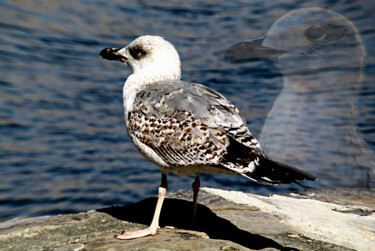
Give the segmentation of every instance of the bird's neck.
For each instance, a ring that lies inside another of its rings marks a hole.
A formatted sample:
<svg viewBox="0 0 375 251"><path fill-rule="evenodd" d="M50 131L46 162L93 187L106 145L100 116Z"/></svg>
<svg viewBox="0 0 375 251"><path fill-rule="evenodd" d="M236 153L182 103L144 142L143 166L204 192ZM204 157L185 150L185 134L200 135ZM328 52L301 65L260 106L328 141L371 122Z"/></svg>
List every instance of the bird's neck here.
<svg viewBox="0 0 375 251"><path fill-rule="evenodd" d="M366 147L365 143L358 134L355 124L355 116L352 102L354 93L344 89L333 92L327 90L313 93L299 90L285 82L283 90L275 101L273 106L267 117L259 139L265 152L278 161L287 161L294 166L302 166L308 171L322 177L327 177L327 173L335 175L333 167L348 171L348 178L340 180L342 177L329 183L342 186L357 185L358 181L367 183L374 167L370 159L371 153Z"/></svg>
<svg viewBox="0 0 375 251"><path fill-rule="evenodd" d="M346 130L348 128L353 126L354 112L354 101L356 97L356 92L351 88L344 88L339 85L335 85L328 83L324 86L320 88L298 88L299 83L293 82L293 84L289 83L292 80L285 78L283 88L280 94L276 100L270 112L268 117L277 116L278 119L289 120L292 125L306 128L308 123L318 125L324 123L325 127L332 126L337 133L337 130ZM314 85L314 83L306 83L306 79L301 85Z"/></svg>
<svg viewBox="0 0 375 251"><path fill-rule="evenodd" d="M143 71L141 72L135 72L128 77L125 84L129 85L148 86L161 81L171 80L180 79L181 75L179 71L173 71L165 73L161 72L154 72L156 73Z"/></svg>
<svg viewBox="0 0 375 251"><path fill-rule="evenodd" d="M173 80L180 80L180 72L171 72L168 74L154 74L139 72L135 72L128 77L124 85L123 90L123 101L125 112L126 113L132 110L132 105L135 98L136 94L145 88L159 83L159 82Z"/></svg>
<svg viewBox="0 0 375 251"><path fill-rule="evenodd" d="M322 90L308 91L305 89L296 88L296 83L291 84L285 81L283 88L280 94L275 101L273 106L267 117L261 133L260 142L263 142L265 150L269 152L284 154L286 149L292 152L295 147L300 148L305 147L307 152L317 147L323 152L333 149L349 148L357 138L354 123L353 94L344 89L330 90ZM281 149L276 149L279 145ZM288 82L288 79L283 80Z"/></svg>

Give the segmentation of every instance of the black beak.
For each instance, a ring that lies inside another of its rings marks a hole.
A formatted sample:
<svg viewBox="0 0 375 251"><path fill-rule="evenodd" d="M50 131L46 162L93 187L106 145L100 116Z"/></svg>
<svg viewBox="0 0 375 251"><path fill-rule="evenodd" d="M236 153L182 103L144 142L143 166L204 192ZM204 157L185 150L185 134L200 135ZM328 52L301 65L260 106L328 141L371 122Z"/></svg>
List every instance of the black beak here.
<svg viewBox="0 0 375 251"><path fill-rule="evenodd" d="M127 63L127 58L124 56L118 53L118 51L121 49L113 48L106 48L102 50L99 55L100 57L108 60L112 60L119 61L123 63Z"/></svg>
<svg viewBox="0 0 375 251"><path fill-rule="evenodd" d="M262 46L264 38L254 40L241 42L237 43L232 46L226 51L224 56L224 60L230 63L236 64L252 62L268 59L274 60L279 56L283 54L288 53L288 51L280 50L268 47Z"/></svg>

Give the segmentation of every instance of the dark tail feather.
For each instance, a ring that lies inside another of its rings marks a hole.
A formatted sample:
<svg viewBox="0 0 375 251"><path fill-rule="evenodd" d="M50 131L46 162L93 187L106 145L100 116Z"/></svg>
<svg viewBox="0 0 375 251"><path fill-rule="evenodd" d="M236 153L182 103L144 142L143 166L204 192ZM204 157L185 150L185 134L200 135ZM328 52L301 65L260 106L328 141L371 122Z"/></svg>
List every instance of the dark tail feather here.
<svg viewBox="0 0 375 251"><path fill-rule="evenodd" d="M309 180L313 181L318 180L316 177L306 172L294 167L278 162L271 160L267 158L262 158L259 163L261 164L251 173L245 174L250 177L260 182L273 185L281 183L288 184L294 182L300 184L297 180Z"/></svg>

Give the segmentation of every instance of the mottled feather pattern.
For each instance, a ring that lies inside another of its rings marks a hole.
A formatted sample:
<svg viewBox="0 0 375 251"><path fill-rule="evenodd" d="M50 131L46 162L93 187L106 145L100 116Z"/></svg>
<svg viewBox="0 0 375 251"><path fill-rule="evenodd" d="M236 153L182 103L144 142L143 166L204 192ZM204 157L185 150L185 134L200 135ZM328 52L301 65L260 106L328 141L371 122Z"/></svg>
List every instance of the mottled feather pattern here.
<svg viewBox="0 0 375 251"><path fill-rule="evenodd" d="M133 112L128 113L129 129L137 139L155 151L170 166L202 165L228 169L239 174L254 172L259 163L258 153L263 154L258 142L251 134L240 115L238 109L220 94L213 90L199 84L192 84L177 80L161 83L146 88L138 93L133 105ZM237 145L241 146L240 153Z"/></svg>
<svg viewBox="0 0 375 251"><path fill-rule="evenodd" d="M170 166L214 165L218 164L225 150L226 140L225 136L222 132L209 128L198 120L191 116L188 112L184 112L186 119L182 121L172 118L157 118L153 116L146 116L140 112L131 112L129 115L129 128L138 140L152 149Z"/></svg>
<svg viewBox="0 0 375 251"><path fill-rule="evenodd" d="M173 117L180 121L184 119L183 113L175 113L175 111L191 111L197 119L209 127L216 128L224 133L249 147L256 148L260 148L258 141L252 136L244 121L239 114L238 110L235 106L219 93L203 85L197 84L192 84L178 80L173 81L167 81L147 88L138 93L134 106L137 110L141 110L144 114L159 117Z"/></svg>
<svg viewBox="0 0 375 251"><path fill-rule="evenodd" d="M143 113L149 116L164 117L178 116L174 111L188 111L203 123L212 128L221 127L224 133L224 127L232 128L241 127L245 124L245 121L240 117L238 109L219 93L205 86L198 84L193 84L178 80L171 81L165 81L148 87L139 92L134 101L133 110L137 110L142 109Z"/></svg>
<svg viewBox="0 0 375 251"><path fill-rule="evenodd" d="M245 125L241 125L240 127L224 127L225 130L227 135L235 139L243 144L248 147L255 149L261 149L260 146L260 145L256 139L252 136L248 129Z"/></svg>
<svg viewBox="0 0 375 251"><path fill-rule="evenodd" d="M185 82L180 80L161 81L156 85L150 85L137 93L130 111L127 115L128 132L139 141L153 151L166 163L162 168L180 174L189 174L202 172L238 174L262 183L273 185L279 183L289 183L296 177L303 178L308 176L299 176L295 169L286 165L282 166L277 163L267 159L258 142L251 134L244 121L241 117L237 108L219 93L203 85Z"/></svg>

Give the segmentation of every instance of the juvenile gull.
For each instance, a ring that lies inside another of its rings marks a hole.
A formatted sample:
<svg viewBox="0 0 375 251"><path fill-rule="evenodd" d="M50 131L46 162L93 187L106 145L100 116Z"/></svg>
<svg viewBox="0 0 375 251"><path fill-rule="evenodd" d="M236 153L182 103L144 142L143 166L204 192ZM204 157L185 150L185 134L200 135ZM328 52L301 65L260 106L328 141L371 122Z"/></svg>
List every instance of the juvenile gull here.
<svg viewBox="0 0 375 251"><path fill-rule="evenodd" d="M128 65L134 71L127 79L123 88L123 101L125 122L128 133L135 146L145 158L156 165L161 169L162 176L158 200L151 225L146 229L133 232L125 232L115 237L119 239L132 239L155 234L159 228L159 218L161 209L167 190L167 173L196 176L193 185L194 217L196 210L196 206L200 184L199 173L216 173L241 175L255 181L271 185L294 182L299 183L295 180L317 180L314 176L296 168L270 160L263 152L258 142L251 134L244 121L240 116L237 108L219 93L201 84L185 82L180 80L181 75L179 55L173 45L161 37L155 36L141 36L122 49L106 48L99 53L102 58L119 61Z"/></svg>
<svg viewBox="0 0 375 251"><path fill-rule="evenodd" d="M275 160L282 161L288 160L289 164L301 166L307 171L314 172L320 179L320 184L337 187L348 186L357 186L364 187L375 186L373 178L375 165L371 159L372 153L358 133L355 126L355 104L363 77L362 69L364 64L365 52L360 36L355 26L343 16L333 11L316 7L297 9L289 12L277 19L263 37L234 44L226 53L226 60L235 63L243 63L255 61L262 59L271 59L280 70L283 77L283 87L268 115L259 138L265 152L270 152Z"/></svg>

